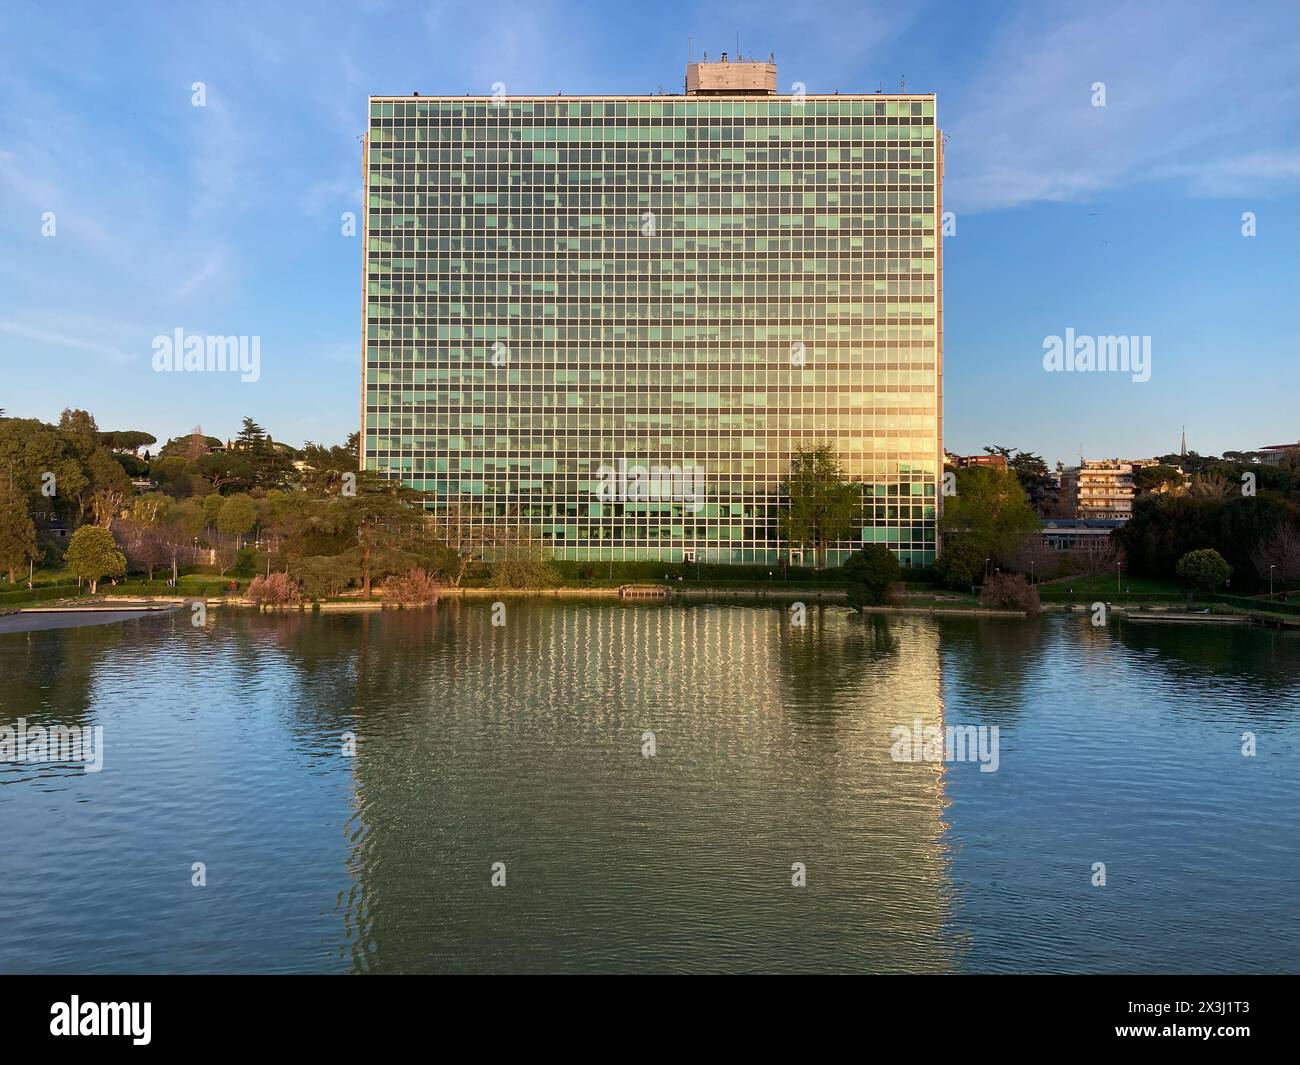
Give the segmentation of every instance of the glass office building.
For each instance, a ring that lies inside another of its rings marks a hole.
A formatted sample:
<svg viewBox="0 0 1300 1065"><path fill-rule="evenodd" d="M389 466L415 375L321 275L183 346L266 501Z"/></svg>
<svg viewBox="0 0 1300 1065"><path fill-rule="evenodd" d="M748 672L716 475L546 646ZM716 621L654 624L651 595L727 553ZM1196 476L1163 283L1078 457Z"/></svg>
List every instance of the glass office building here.
<svg viewBox="0 0 1300 1065"><path fill-rule="evenodd" d="M777 95L774 65L757 63L695 64L684 95L548 97L372 97L365 149L362 441L363 465L427 493L432 511L478 516L565 559L773 563L790 553L778 534L779 483L797 446L830 443L864 494L860 529L829 553L833 563L863 543L886 543L907 566L933 561L942 464L941 145L933 95Z"/></svg>

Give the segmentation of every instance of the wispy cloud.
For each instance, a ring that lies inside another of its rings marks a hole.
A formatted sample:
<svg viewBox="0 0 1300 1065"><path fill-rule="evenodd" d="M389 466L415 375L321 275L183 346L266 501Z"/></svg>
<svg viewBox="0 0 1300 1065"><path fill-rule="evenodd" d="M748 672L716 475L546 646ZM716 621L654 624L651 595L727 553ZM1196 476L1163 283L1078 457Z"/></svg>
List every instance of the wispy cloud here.
<svg viewBox="0 0 1300 1065"><path fill-rule="evenodd" d="M170 302L178 302L203 289L211 286L213 282L222 275L226 262L224 253L216 253L205 257L198 268L177 286L170 291L169 298Z"/></svg>
<svg viewBox="0 0 1300 1065"><path fill-rule="evenodd" d="M97 341L85 339L10 321L0 321L0 332L26 340L84 352L116 365L132 362L139 357Z"/></svg>
<svg viewBox="0 0 1300 1065"><path fill-rule="evenodd" d="M1004 209L1035 201L1071 201L1128 184L1163 178L1182 178L1194 194L1276 190L1279 181L1293 175L1298 154L1293 120L1298 102L1295 43L1280 36L1277 19L1287 5L1245 8L1203 3L1141 5L1112 3L1028 6L1007 21L964 91L943 101L942 120L949 135L947 202L958 211ZM1105 106L1093 106L1093 84L1105 85Z"/></svg>

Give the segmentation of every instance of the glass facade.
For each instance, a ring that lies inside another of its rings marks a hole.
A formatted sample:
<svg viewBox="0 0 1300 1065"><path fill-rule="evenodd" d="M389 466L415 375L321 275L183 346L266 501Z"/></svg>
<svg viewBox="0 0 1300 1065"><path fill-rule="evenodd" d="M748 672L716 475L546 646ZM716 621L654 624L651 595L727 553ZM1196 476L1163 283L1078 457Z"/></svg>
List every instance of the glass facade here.
<svg viewBox="0 0 1300 1065"><path fill-rule="evenodd" d="M362 444L364 465L430 494L432 510L471 511L516 529L561 559L774 562L786 553L777 531L777 486L797 445L830 443L863 493L862 529L829 553L833 563L863 542L887 544L906 566L933 561L941 470L941 145L931 95L871 96L430 97L371 97L365 168L366 188Z"/></svg>

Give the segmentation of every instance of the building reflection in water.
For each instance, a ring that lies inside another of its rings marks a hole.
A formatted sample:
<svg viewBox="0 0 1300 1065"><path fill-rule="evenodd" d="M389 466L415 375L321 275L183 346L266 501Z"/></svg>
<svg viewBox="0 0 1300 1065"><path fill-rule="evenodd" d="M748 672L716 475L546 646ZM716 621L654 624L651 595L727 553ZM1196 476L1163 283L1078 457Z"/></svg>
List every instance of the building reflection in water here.
<svg viewBox="0 0 1300 1065"><path fill-rule="evenodd" d="M493 626L490 603L444 602L432 610L353 618L347 643L359 744L350 835L353 887L338 904L355 970L942 970L956 963L943 929L950 904L944 847L942 766L891 761L891 729L900 724L943 724L938 630L926 619L851 616L841 609L810 607L802 628L783 610L733 606L675 608L510 601L504 626ZM494 862L506 863L506 888L489 886ZM793 864L804 863L807 887L792 887ZM654 756L642 754L653 733Z"/></svg>

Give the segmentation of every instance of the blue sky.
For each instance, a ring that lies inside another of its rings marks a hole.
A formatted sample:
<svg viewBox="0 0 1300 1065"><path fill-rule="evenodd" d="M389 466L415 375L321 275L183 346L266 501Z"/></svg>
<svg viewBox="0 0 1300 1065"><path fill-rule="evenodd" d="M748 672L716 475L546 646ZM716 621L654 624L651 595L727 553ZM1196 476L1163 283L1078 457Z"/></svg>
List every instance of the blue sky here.
<svg viewBox="0 0 1300 1065"><path fill-rule="evenodd" d="M1300 433L1300 11L1294 0L1050 3L970 0L834 3L477 3L33 4L10 1L0 11L0 400L9 414L54 420L65 405L91 409L102 428L144 428L163 439L194 427L226 438L248 413L286 442L339 442L358 422L361 240L341 235L340 215L360 208L360 147L367 93L488 93L498 80L512 93L680 91L689 35L696 51L776 52L781 92L800 80L810 91L933 90L948 140L945 207L956 213L957 233L945 242L946 444L965 454L992 442L1037 451L1052 460L1174 451L1184 423L1190 446L1206 454L1295 440ZM151 370L152 338L175 331L262 337L262 375L257 383ZM1043 372L1043 339L1071 328L1078 334L1151 336L1152 379ZM206 84L207 107L191 106L192 83ZM1242 236L1242 213L1255 213L1257 236ZM1106 107L1092 107L1093 83L1106 84ZM44 214L54 212L55 237L41 235Z"/></svg>

